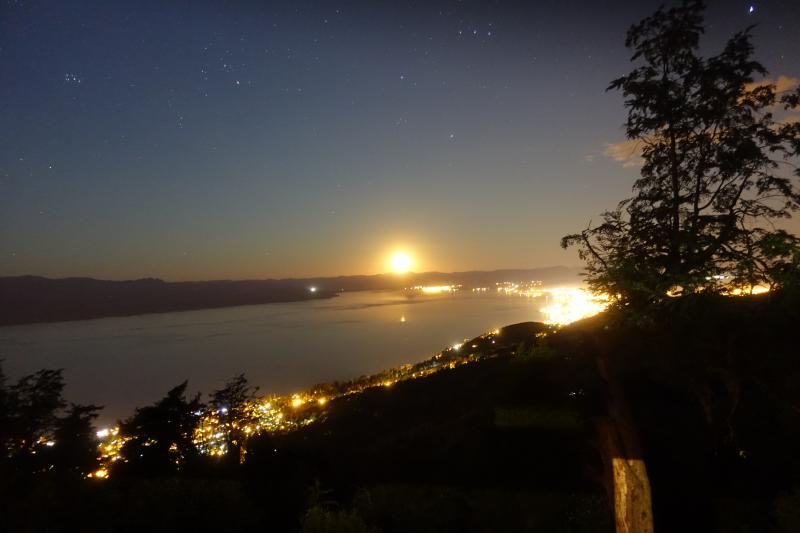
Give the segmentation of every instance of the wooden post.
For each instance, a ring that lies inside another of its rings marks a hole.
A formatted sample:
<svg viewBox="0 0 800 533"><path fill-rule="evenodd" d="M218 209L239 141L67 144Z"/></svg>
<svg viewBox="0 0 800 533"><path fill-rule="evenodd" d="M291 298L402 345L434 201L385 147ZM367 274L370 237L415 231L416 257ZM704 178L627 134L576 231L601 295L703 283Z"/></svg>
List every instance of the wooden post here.
<svg viewBox="0 0 800 533"><path fill-rule="evenodd" d="M609 484L607 488L614 504L616 533L653 533L652 497L650 484L638 437L622 391L614 379L609 377L602 359L598 358L597 362L600 375L607 387L608 397L608 416L598 421L597 426L601 453L606 469L606 478Z"/></svg>

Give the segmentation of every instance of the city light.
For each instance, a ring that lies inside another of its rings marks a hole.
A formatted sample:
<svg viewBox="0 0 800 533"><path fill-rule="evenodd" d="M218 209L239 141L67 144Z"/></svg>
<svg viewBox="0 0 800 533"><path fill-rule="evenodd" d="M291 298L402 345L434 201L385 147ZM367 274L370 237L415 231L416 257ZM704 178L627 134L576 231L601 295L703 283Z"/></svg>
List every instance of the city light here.
<svg viewBox="0 0 800 533"><path fill-rule="evenodd" d="M91 477L99 479L104 479L108 477L108 472L109 471L104 468L100 468L95 471L94 472L89 474L88 477Z"/></svg>
<svg viewBox="0 0 800 533"><path fill-rule="evenodd" d="M757 285L749 287L735 288L728 291L727 290L727 294L735 296L757 295L766 293L770 291L769 286Z"/></svg>
<svg viewBox="0 0 800 533"><path fill-rule="evenodd" d="M609 303L609 295L596 295L585 289L579 288L556 288L542 291L548 304L540 310L544 316L546 324L564 325L596 315L605 310Z"/></svg>
<svg viewBox="0 0 800 533"><path fill-rule="evenodd" d="M413 287L416 289L420 290L426 294L437 294L441 292L454 292L458 290L457 286L451 285L433 285L429 287Z"/></svg>

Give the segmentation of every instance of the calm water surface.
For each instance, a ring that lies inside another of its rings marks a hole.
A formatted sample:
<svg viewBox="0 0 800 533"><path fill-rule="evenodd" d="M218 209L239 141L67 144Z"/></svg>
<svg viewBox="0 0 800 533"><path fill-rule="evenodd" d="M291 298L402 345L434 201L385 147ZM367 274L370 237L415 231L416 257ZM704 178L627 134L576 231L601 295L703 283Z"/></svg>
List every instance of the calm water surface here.
<svg viewBox="0 0 800 533"><path fill-rule="evenodd" d="M13 379L42 368L63 368L67 385L65 395L68 401L106 405L99 421L100 426L130 414L134 408L159 400L169 388L188 378L190 391L208 392L222 386L228 377L241 372L264 392L285 393L300 390L320 382L355 377L427 358L450 344L511 323L541 319L542 300L492 293L460 293L410 298L398 291L349 292L333 299L125 317L0 328L0 355L7 375Z"/></svg>

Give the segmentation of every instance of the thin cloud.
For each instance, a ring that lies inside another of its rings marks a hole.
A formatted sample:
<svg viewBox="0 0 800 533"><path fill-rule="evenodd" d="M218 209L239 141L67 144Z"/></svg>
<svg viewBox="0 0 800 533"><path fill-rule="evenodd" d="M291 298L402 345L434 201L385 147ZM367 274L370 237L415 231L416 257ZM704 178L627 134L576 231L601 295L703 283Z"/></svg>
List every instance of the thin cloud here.
<svg viewBox="0 0 800 533"><path fill-rule="evenodd" d="M759 87L769 85L774 85L777 94L779 95L792 90L800 84L800 79L789 76L781 75L774 79L767 78L762 80L750 83L745 85L746 90L751 91Z"/></svg>
<svg viewBox="0 0 800 533"><path fill-rule="evenodd" d="M603 155L616 161L622 164L623 168L629 168L640 167L643 162L641 155L642 142L635 139L628 139L619 142L604 144Z"/></svg>
<svg viewBox="0 0 800 533"><path fill-rule="evenodd" d="M623 168L632 168L641 167L643 163L641 141L634 139L627 139L619 142L604 144L602 155L622 164ZM746 90L751 91L761 86L773 85L778 96L784 93L791 91L800 86L800 78L785 75L781 75L776 78L767 78L744 85ZM783 124L800 122L800 114L789 114L779 118L778 123ZM780 114L778 104L769 109ZM592 162L596 156L592 154L586 157L587 161Z"/></svg>

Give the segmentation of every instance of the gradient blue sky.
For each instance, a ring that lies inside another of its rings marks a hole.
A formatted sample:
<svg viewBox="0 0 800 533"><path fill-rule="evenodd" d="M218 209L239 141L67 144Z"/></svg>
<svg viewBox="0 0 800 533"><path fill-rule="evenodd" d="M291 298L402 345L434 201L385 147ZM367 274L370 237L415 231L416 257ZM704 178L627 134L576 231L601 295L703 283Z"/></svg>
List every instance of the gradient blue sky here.
<svg viewBox="0 0 800 533"><path fill-rule="evenodd" d="M627 195L638 170L608 156L607 144L623 140L624 111L618 94L604 92L609 81L630 69L623 36L629 25L654 11L659 2L497 1L367 2L121 2L5 1L0 13L0 275L90 276L103 278L234 279L386 272L391 250L405 248L415 257L414 270L461 270L579 264L574 250L561 251L558 241ZM706 52L715 52L730 33L755 22L757 56L774 76L800 77L800 8L795 0L754 2L710 1Z"/></svg>

